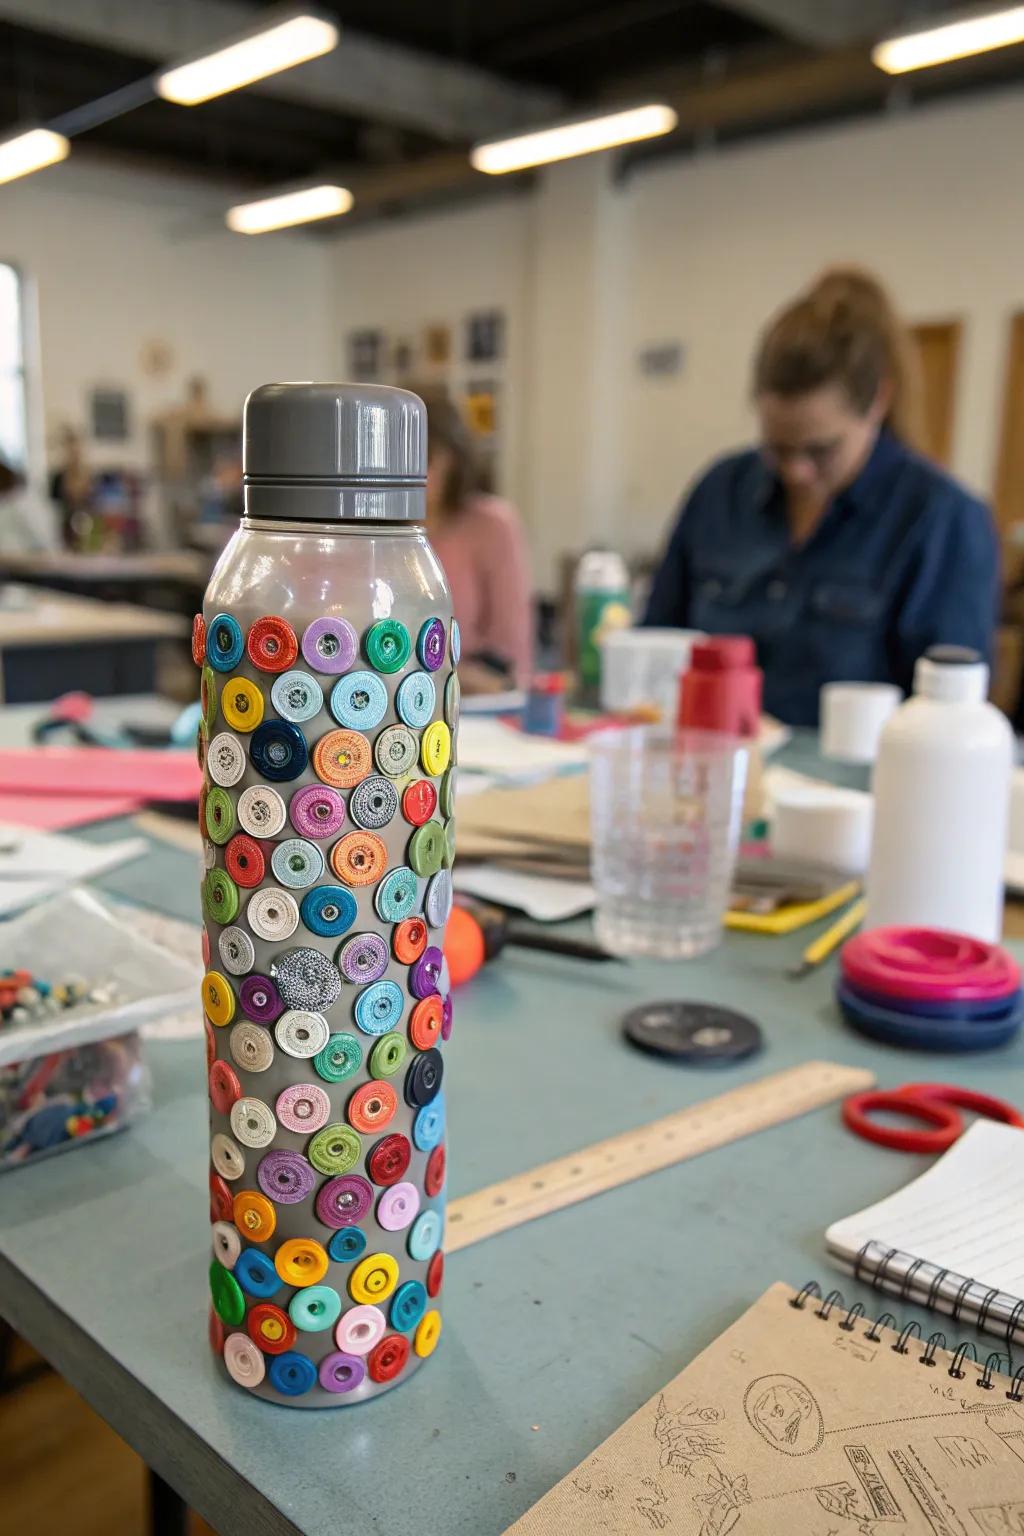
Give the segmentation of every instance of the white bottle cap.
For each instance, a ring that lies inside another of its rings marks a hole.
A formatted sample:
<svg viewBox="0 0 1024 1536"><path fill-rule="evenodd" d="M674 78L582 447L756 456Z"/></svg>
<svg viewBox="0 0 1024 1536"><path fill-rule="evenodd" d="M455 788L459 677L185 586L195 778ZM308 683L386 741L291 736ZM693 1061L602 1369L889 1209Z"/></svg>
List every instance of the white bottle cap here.
<svg viewBox="0 0 1024 1536"><path fill-rule="evenodd" d="M940 702L960 703L982 703L987 696L989 669L978 653L970 648L939 644L930 648L916 663L914 674L914 694Z"/></svg>

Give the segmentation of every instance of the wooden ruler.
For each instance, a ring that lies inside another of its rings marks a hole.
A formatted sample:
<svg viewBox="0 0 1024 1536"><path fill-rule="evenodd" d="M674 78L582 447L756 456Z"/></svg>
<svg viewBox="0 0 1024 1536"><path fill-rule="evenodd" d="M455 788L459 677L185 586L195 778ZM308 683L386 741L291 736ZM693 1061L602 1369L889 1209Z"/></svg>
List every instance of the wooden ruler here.
<svg viewBox="0 0 1024 1536"><path fill-rule="evenodd" d="M788 1120L874 1085L874 1074L838 1064L812 1061L758 1080L483 1189L449 1203L447 1215L446 1251L454 1252L493 1235Z"/></svg>

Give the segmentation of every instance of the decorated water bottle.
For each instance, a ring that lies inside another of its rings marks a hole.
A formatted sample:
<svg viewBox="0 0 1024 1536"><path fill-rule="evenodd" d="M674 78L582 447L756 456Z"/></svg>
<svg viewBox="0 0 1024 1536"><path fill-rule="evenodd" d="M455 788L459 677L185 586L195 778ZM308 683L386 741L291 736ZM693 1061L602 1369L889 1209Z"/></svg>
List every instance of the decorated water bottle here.
<svg viewBox="0 0 1024 1536"><path fill-rule="evenodd" d="M246 400L244 422L244 516L213 573L192 643L201 678L203 1000L210 1105L211 1345L234 1383L275 1404L318 1407L364 1402L406 1379L433 1352L441 1331L445 1181L444 1049L453 1025L442 939L451 907L459 641L443 570L425 534L426 414L412 393L373 385L290 383L259 387Z"/></svg>

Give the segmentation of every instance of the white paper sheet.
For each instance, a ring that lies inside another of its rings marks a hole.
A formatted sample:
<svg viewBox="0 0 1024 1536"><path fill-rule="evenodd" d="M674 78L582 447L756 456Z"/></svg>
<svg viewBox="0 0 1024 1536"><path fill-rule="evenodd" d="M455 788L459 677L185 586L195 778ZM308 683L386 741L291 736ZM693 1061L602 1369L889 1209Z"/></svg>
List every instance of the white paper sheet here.
<svg viewBox="0 0 1024 1536"><path fill-rule="evenodd" d="M527 782L585 768L589 762L589 752L585 742L569 743L523 733L495 718L478 716L460 719L458 738L458 762L460 771L486 773L507 782Z"/></svg>
<svg viewBox="0 0 1024 1536"><path fill-rule="evenodd" d="M455 890L522 911L538 922L554 922L580 915L591 910L595 903L594 889L588 882L540 876L509 870L495 864L479 863L454 868Z"/></svg>
<svg viewBox="0 0 1024 1536"><path fill-rule="evenodd" d="M0 917L17 912L72 885L90 880L146 853L148 844L141 837L100 844L0 822Z"/></svg>

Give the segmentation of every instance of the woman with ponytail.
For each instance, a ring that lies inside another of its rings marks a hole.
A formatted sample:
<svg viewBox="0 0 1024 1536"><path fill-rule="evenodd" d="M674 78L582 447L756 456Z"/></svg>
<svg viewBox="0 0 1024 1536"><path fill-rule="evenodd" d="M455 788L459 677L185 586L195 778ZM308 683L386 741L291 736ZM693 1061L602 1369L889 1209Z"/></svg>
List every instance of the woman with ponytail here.
<svg viewBox="0 0 1024 1536"><path fill-rule="evenodd" d="M820 686L835 680L893 682L909 690L915 661L933 643L960 644L989 655L996 617L998 577L997 545L989 509L917 451L920 398L910 341L882 285L866 271L835 267L772 320L761 338L753 369L753 391L760 422L762 447L726 457L712 466L688 496L652 588L645 623L752 635L765 676L765 707L790 725L816 725Z"/></svg>

